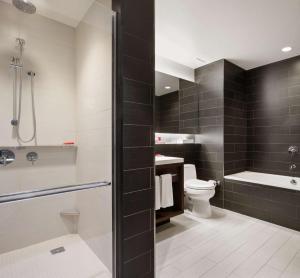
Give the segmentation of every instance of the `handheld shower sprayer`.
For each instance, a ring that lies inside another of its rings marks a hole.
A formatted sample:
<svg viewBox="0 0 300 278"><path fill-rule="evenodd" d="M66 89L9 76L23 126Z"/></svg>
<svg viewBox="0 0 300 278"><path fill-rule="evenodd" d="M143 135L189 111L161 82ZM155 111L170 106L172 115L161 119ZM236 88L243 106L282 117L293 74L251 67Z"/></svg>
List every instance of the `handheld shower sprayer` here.
<svg viewBox="0 0 300 278"><path fill-rule="evenodd" d="M11 124L16 130L17 140L22 143L27 143L33 141L36 137L36 116L35 111L34 88L34 83L35 73L29 70L28 75L30 77L30 81L31 87L30 85L31 95L31 102L33 122L33 134L30 138L26 140L22 138L20 132L20 128L22 109L23 84L23 54L25 43L25 39L17 38L16 40L19 51L19 57L13 57L11 61L11 67L13 67L14 74L13 77L13 119L11 120Z"/></svg>

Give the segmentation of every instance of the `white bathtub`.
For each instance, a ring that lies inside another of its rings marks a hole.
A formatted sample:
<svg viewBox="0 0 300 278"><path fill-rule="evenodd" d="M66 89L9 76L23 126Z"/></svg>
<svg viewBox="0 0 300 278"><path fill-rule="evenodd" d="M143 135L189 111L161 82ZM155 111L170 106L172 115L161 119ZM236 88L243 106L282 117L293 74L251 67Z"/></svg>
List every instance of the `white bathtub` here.
<svg viewBox="0 0 300 278"><path fill-rule="evenodd" d="M295 178L287 176L278 175L270 174L256 172L244 171L246 172L235 173L237 174L228 175L224 177L227 180L233 180L246 182L265 185L270 186L283 188L300 191L300 178ZM297 184L297 185L290 184L292 179L296 180Z"/></svg>

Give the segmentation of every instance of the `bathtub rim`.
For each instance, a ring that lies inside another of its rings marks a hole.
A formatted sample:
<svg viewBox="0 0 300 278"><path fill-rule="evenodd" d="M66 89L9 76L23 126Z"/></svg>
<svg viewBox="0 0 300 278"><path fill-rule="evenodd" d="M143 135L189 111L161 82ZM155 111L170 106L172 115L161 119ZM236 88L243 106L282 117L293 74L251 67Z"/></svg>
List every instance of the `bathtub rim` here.
<svg viewBox="0 0 300 278"><path fill-rule="evenodd" d="M266 173L250 171L243 171L233 174L224 176L225 181L226 180L237 181L255 184L260 185L270 186L270 187L286 189L290 190L299 191L300 193L300 179L299 177L295 177ZM267 180L267 181L254 180L256 179L239 177L238 175L243 173L247 173L261 175L265 175L269 178L278 179L278 177L287 179L287 184L283 184L281 181L276 183L277 182ZM288 182L292 179L296 179L298 183L298 185L293 185Z"/></svg>

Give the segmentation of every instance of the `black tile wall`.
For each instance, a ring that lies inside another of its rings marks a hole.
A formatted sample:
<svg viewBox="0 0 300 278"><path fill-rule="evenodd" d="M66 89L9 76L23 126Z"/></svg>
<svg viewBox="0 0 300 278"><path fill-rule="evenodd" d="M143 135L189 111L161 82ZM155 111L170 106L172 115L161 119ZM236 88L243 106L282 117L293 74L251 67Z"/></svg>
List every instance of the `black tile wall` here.
<svg viewBox="0 0 300 278"><path fill-rule="evenodd" d="M288 168L290 160L287 150L289 145L300 145L300 56L247 71L225 60L218 61L195 70L196 84L182 81L184 89L180 88L179 94L180 102L180 123L179 130L189 133L199 133L201 145L193 157L197 166L198 177L202 179L216 179L223 181L224 175L248 170L286 175L290 175ZM226 181L224 190L223 185L217 188L216 196L212 200L212 204L246 214L281 225L300 230L299 207L300 193L296 191L291 191L259 185L231 182ZM184 151L174 148L163 146L159 152L177 156ZM300 177L300 166L293 174ZM300 161L300 154L294 159L297 165Z"/></svg>
<svg viewBox="0 0 300 278"><path fill-rule="evenodd" d="M225 175L245 170L285 175L291 175L289 168L290 159L287 150L290 145L296 145L300 146L300 130L299 126L300 114L300 86L299 82L300 76L300 56L274 63L247 71L244 71L244 89L242 85L243 70L225 60L225 74L224 89L225 87L224 110L225 117L224 122L224 171ZM296 169L293 174L300 177L300 169ZM300 162L299 154L295 159L296 164ZM247 150L245 150L245 141L247 141ZM247 128L247 136L245 136L245 128ZM233 87L235 93L231 92ZM232 78L236 80L232 82ZM246 116L247 124L245 121Z"/></svg>
<svg viewBox="0 0 300 278"><path fill-rule="evenodd" d="M115 104L116 124L115 144L116 148L115 189L114 198L116 208L114 213L115 223L114 231L115 253L114 269L116 278L124 278L154 277L154 189L153 185L154 177L154 137L153 133L154 105L154 0L113 0L113 8L117 13L118 20L117 29L117 83Z"/></svg>
<svg viewBox="0 0 300 278"><path fill-rule="evenodd" d="M195 70L195 80L197 84L196 88L191 89L191 95L198 93L199 104L198 125L198 133L200 134L201 144L201 149L197 154L196 163L198 178L207 180L211 179L223 181L223 168L224 160L223 149L224 119L224 61L221 60L202 67ZM216 189L216 195L211 200L212 205L223 207L223 184Z"/></svg>
<svg viewBox="0 0 300 278"><path fill-rule="evenodd" d="M225 183L224 198L225 208L244 214L267 221L293 229L300 231L300 192L281 188L272 187L264 185L255 184L237 181L227 180L226 178Z"/></svg>
<svg viewBox="0 0 300 278"><path fill-rule="evenodd" d="M289 156L287 150L290 145L297 145L300 147L300 67L300 55L293 58L257 68L246 72L246 76L248 127L248 169L254 171L286 175L290 175L289 170ZM296 176L300 176L300 166L294 173ZM300 155L298 155L295 160L299 165L300 161Z"/></svg>
<svg viewBox="0 0 300 278"><path fill-rule="evenodd" d="M247 109L245 87L245 70L225 60L224 63L224 175L228 175L246 170L247 162Z"/></svg>
<svg viewBox="0 0 300 278"><path fill-rule="evenodd" d="M123 126L124 144L127 147L135 147L139 146L140 147L144 146L148 146L151 144L152 134L153 130L151 126L146 126L128 125Z"/></svg>
<svg viewBox="0 0 300 278"><path fill-rule="evenodd" d="M125 102L124 104L123 117L124 124L130 125L146 125L151 127L153 124L153 105L151 104L143 104L132 102Z"/></svg>
<svg viewBox="0 0 300 278"><path fill-rule="evenodd" d="M153 96L153 92L152 87L148 85L143 83L137 82L133 80L124 79L123 82L124 97L124 101L131 102L146 104L150 105L152 104Z"/></svg>
<svg viewBox="0 0 300 278"><path fill-rule="evenodd" d="M149 189L135 192L132 192L124 194L123 199L124 204L123 209L123 213L125 217L131 216L134 217L133 213L134 214L149 209L151 209L154 201L153 199L152 192L152 188Z"/></svg>
<svg viewBox="0 0 300 278"><path fill-rule="evenodd" d="M154 277L153 270L153 264L152 262L153 256L152 252L148 252L132 260L128 261L128 267L124 270L123 275L122 277L126 278L139 277L147 278Z"/></svg>
<svg viewBox="0 0 300 278"><path fill-rule="evenodd" d="M123 151L123 158L124 170L147 168L151 165L153 164L153 148L148 146L144 147L125 147Z"/></svg>
<svg viewBox="0 0 300 278"><path fill-rule="evenodd" d="M150 189L152 185L151 184L151 180L153 169L147 168L143 168L145 169L136 169L128 170L124 172L123 187L122 191L123 193L127 193L148 189Z"/></svg>
<svg viewBox="0 0 300 278"><path fill-rule="evenodd" d="M145 231L150 230L151 226L151 222L152 215L150 211L148 210L144 210L146 211L139 212L133 215L134 216L125 217L124 220L124 237L127 238L133 236L138 233L142 233ZM136 227L135 223L139 223L139 227Z"/></svg>

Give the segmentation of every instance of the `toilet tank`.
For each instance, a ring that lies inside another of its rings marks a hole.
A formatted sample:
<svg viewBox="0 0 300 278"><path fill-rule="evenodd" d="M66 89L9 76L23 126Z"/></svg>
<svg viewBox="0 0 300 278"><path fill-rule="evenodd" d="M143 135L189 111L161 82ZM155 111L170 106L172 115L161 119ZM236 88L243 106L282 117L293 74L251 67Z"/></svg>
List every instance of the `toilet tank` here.
<svg viewBox="0 0 300 278"><path fill-rule="evenodd" d="M191 164L185 164L184 167L184 181L192 179L197 179L197 177L195 165Z"/></svg>

